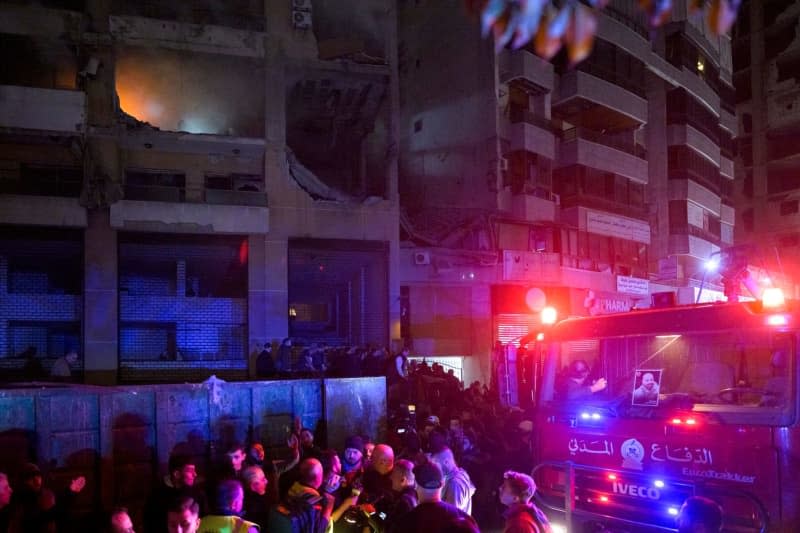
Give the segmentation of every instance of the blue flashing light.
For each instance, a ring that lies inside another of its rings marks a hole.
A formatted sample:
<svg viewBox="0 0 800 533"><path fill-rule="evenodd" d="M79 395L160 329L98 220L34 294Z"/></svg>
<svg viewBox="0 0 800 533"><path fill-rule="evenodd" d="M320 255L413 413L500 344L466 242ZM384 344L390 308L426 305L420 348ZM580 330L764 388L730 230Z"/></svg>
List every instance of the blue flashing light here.
<svg viewBox="0 0 800 533"><path fill-rule="evenodd" d="M655 480L654 482L654 486L658 488L664 488L665 484L662 480Z"/></svg>
<svg viewBox="0 0 800 533"><path fill-rule="evenodd" d="M679 513L679 509L676 507L669 507L667 511L669 515L673 516L677 516Z"/></svg>
<svg viewBox="0 0 800 533"><path fill-rule="evenodd" d="M581 419L585 420L589 420L591 416L590 415L588 412L582 412L580 415Z"/></svg>
<svg viewBox="0 0 800 533"><path fill-rule="evenodd" d="M591 415L591 419L594 420L599 420L601 419L601 415L598 413L592 413Z"/></svg>

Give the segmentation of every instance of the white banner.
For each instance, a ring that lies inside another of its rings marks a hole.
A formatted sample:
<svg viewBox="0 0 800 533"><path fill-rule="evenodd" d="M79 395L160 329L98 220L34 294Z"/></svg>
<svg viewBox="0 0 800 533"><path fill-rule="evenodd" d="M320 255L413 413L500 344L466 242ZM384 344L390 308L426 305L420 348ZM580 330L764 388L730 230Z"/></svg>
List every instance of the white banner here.
<svg viewBox="0 0 800 533"><path fill-rule="evenodd" d="M593 233L624 239L647 244L650 244L650 228L648 223L642 221L610 214L588 210L586 217L586 230Z"/></svg>
<svg viewBox="0 0 800 533"><path fill-rule="evenodd" d="M617 292L645 296L649 295L649 280L645 279L619 275L617 278Z"/></svg>

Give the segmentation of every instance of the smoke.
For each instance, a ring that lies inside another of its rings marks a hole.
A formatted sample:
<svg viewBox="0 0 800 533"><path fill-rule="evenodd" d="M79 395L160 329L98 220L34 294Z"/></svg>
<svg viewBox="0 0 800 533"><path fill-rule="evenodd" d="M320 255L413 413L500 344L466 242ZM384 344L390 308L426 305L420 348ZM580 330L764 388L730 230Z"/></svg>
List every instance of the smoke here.
<svg viewBox="0 0 800 533"><path fill-rule="evenodd" d="M352 4L352 9L342 9L341 0L312 0L313 25L315 34L318 42L336 38L363 40L365 47L364 52L373 57L385 57L385 40L387 33L389 21L389 0L360 0Z"/></svg>
<svg viewBox="0 0 800 533"><path fill-rule="evenodd" d="M122 47L117 51L116 72L116 87L122 110L138 119L165 130L250 137L263 137L264 119L264 86L263 69L259 60L255 59L169 50L134 47Z"/></svg>

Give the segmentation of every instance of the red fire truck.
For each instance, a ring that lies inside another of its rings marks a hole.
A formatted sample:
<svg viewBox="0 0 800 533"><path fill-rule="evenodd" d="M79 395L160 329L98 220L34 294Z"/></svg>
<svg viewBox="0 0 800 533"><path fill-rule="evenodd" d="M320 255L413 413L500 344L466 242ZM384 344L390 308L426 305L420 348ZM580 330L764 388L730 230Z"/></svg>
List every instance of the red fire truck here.
<svg viewBox="0 0 800 533"><path fill-rule="evenodd" d="M762 301L693 305L563 320L527 343L529 348L538 350L537 465L534 471L538 502L560 531L675 531L675 517L683 501L691 495L705 495L721 504L725 514L724 531L800 531L800 442L797 353L800 340L800 306L769 290ZM591 383L600 383L605 378L606 388L591 394Z"/></svg>

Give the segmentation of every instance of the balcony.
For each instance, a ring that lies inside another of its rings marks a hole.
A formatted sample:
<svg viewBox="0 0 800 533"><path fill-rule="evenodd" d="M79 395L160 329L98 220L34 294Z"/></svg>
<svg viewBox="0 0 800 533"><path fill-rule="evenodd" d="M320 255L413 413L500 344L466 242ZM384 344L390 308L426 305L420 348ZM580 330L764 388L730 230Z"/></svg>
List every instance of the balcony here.
<svg viewBox="0 0 800 533"><path fill-rule="evenodd" d="M639 94L641 89L634 86L625 79L615 73L597 66L585 66L587 71L574 70L566 72L560 77L559 92L554 96L552 106L554 114L572 123L600 129L617 130L634 128L647 122L647 101Z"/></svg>
<svg viewBox="0 0 800 533"><path fill-rule="evenodd" d="M187 200L185 175L181 172L128 170L126 174L125 199L111 206L111 227L139 231L190 233L203 233L208 232L242 234L262 234L268 231L268 210L266 206L266 194L258 191L238 191L206 189L205 203L193 203L191 198Z"/></svg>
<svg viewBox="0 0 800 533"><path fill-rule="evenodd" d="M527 110L516 109L511 111L509 119L511 123L508 133L510 138L509 151L526 151L540 154L551 159L555 159L556 147L554 135L551 122Z"/></svg>
<svg viewBox="0 0 800 533"><path fill-rule="evenodd" d="M715 163L719 164L721 151L716 141L712 140L704 133L700 131L693 126L685 123L674 123L667 126L667 142L668 146L679 146L683 145L691 147L698 153L703 155L709 160L709 164Z"/></svg>
<svg viewBox="0 0 800 533"><path fill-rule="evenodd" d="M558 163L559 167L563 167L577 164L621 175L640 183L648 183L648 164L645 158L646 154L643 149L632 144L613 141L608 137L590 130L576 128L565 132L560 144Z"/></svg>
<svg viewBox="0 0 800 533"><path fill-rule="evenodd" d="M547 221L551 222L555 221L556 215L556 204L554 195L550 195L549 199L532 194L528 194L520 193L512 196L512 212L515 217L522 220L531 221Z"/></svg>
<svg viewBox="0 0 800 533"><path fill-rule="evenodd" d="M683 255L688 255L705 261L712 253L718 252L720 248L719 241L716 243L709 241L708 239L691 234L688 231L684 233L673 233L671 230L668 241L668 254Z"/></svg>
<svg viewBox="0 0 800 533"><path fill-rule="evenodd" d="M246 207L231 205L218 205L183 203L165 203L157 201L143 201L126 199L115 203L111 207L111 227L121 230L178 233L222 233L243 235L248 234L264 234L268 232L269 211L267 207Z"/></svg>
<svg viewBox="0 0 800 533"><path fill-rule="evenodd" d="M6 85L0 85L0 127L18 129L77 134L84 131L86 118L86 93L71 90L47 89Z"/></svg>
<svg viewBox="0 0 800 533"><path fill-rule="evenodd" d="M608 198L590 194L584 191L580 194L566 196L560 195L560 205L565 209L572 207L582 207L612 213L630 218L639 218L646 221L648 214L647 208L644 204L637 205L625 204L614 201Z"/></svg>
<svg viewBox="0 0 800 533"><path fill-rule="evenodd" d="M719 195L694 181L686 179L682 180L669 180L668 189L668 200L684 201L688 200L719 216L721 208L721 200Z"/></svg>
<svg viewBox="0 0 800 533"><path fill-rule="evenodd" d="M720 141L719 123L720 119L709 108L693 97L684 89L674 89L667 94L667 124L690 125L705 136L717 146Z"/></svg>
<svg viewBox="0 0 800 533"><path fill-rule="evenodd" d="M527 51L523 50L514 51L510 50L504 50L499 57L499 78L501 83L506 83L520 79L537 86L551 93L554 86L554 70L552 64Z"/></svg>

